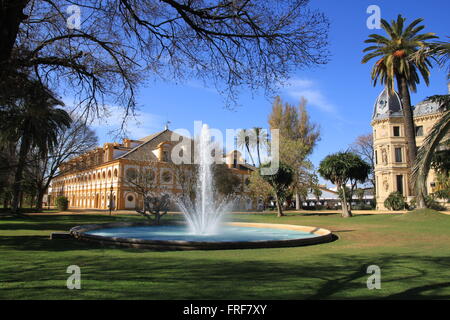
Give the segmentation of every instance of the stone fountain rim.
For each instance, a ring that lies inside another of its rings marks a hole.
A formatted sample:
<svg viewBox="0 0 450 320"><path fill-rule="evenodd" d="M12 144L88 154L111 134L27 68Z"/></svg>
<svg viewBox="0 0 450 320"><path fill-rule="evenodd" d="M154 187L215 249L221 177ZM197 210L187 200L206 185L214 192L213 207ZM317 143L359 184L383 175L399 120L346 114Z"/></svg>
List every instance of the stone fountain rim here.
<svg viewBox="0 0 450 320"><path fill-rule="evenodd" d="M109 223L82 225L74 227L70 229L70 234L74 239L106 245L144 249L165 250L213 250L236 249L265 248L290 247L302 246L330 242L334 240L332 232L326 229L317 227L285 224L256 223L236 222L230 222L225 224L233 226L250 227L293 230L305 232L315 235L314 237L283 240L232 241L220 242L204 241L164 240L146 240L142 239L102 236L87 234L86 232L98 229L123 227L144 226L156 226L146 222L114 222Z"/></svg>

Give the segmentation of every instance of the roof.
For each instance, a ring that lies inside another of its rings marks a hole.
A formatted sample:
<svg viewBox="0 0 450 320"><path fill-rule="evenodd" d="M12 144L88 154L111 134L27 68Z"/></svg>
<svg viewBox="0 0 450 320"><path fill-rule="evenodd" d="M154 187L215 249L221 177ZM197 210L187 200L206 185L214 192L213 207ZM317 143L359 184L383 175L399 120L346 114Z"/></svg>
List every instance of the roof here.
<svg viewBox="0 0 450 320"><path fill-rule="evenodd" d="M379 95L376 100L374 105L374 109L372 119L377 120L383 119L391 117L399 117L403 116L402 111L402 104L399 96L397 92L390 92L386 87Z"/></svg>
<svg viewBox="0 0 450 320"><path fill-rule="evenodd" d="M430 114L439 113L441 112L439 103L433 102L432 102L424 100L413 107L413 113L415 117Z"/></svg>
<svg viewBox="0 0 450 320"><path fill-rule="evenodd" d="M380 94L377 98L375 102L372 120L379 120L394 117L401 117L403 116L401 99L396 91L390 93L386 87ZM416 117L431 114L439 113L441 112L439 103L424 100L412 107L413 111L413 116Z"/></svg>
<svg viewBox="0 0 450 320"><path fill-rule="evenodd" d="M173 132L165 128L165 130L158 132L138 140L143 141L145 142L135 147L129 151L118 157L118 159L125 158L136 151L149 144L164 133L168 133L168 132L172 133Z"/></svg>

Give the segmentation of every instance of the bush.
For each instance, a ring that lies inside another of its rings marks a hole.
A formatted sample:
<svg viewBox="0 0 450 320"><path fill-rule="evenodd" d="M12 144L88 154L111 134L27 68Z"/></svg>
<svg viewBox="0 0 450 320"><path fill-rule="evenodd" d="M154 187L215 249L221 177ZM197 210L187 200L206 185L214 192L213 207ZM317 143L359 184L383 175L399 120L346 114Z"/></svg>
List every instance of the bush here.
<svg viewBox="0 0 450 320"><path fill-rule="evenodd" d="M399 192L392 192L384 202L384 206L390 210L392 210L396 211L405 209L406 203L405 203L403 195Z"/></svg>
<svg viewBox="0 0 450 320"><path fill-rule="evenodd" d="M436 210L439 211L444 211L446 208L436 201L434 197L429 195L426 195L424 198L426 207L430 209ZM417 205L416 204L416 200L415 198L410 201L409 210L413 210L416 209Z"/></svg>
<svg viewBox="0 0 450 320"><path fill-rule="evenodd" d="M425 197L425 201L426 207L434 210L441 211L445 210L445 207L444 207L435 200L433 196L428 195L426 196Z"/></svg>
<svg viewBox="0 0 450 320"><path fill-rule="evenodd" d="M66 211L68 210L68 206L69 202L67 198L68 197L63 196L59 196L55 199L55 203L59 211Z"/></svg>

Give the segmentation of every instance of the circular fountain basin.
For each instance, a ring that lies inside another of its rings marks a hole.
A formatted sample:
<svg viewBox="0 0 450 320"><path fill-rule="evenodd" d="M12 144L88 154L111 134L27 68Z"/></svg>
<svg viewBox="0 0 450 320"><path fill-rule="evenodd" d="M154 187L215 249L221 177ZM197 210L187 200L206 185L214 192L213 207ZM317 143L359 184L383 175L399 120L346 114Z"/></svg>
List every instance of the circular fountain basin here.
<svg viewBox="0 0 450 320"><path fill-rule="evenodd" d="M328 242L333 240L332 232L322 228L292 225L255 223L226 223L218 234L206 235L197 235L190 233L186 225L155 226L143 223L121 223L114 223L78 226L70 230L71 235L77 239L109 245L114 245L138 248L166 250L197 250L266 248L300 246Z"/></svg>

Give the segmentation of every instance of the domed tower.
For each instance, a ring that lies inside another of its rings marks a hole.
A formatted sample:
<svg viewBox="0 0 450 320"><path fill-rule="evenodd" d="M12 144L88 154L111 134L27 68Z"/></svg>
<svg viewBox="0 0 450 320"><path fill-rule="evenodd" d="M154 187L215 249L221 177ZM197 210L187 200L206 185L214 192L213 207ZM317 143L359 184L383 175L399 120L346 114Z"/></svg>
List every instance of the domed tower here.
<svg viewBox="0 0 450 320"><path fill-rule="evenodd" d="M390 92L386 87L376 99L371 124L373 128L374 154L376 190L376 201L377 209L384 210L384 202L391 192L398 191L408 198L411 194L408 187L409 183L409 173L410 169L407 160L407 142L405 134L401 100L396 92Z"/></svg>

